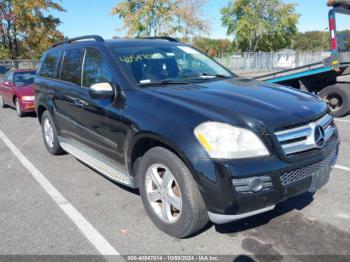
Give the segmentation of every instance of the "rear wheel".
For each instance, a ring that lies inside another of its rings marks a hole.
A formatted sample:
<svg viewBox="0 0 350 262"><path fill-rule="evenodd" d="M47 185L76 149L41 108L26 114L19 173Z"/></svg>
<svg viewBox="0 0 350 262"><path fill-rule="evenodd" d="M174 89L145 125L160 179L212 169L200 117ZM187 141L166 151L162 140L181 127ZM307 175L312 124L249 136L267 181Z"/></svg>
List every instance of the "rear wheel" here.
<svg viewBox="0 0 350 262"><path fill-rule="evenodd" d="M325 89L321 90L320 94L320 97L328 103L330 108L331 114L336 117L340 117L346 115L350 110L350 86L346 84L337 84L335 85L326 87Z"/></svg>
<svg viewBox="0 0 350 262"><path fill-rule="evenodd" d="M57 131L54 125L54 123L51 116L48 111L45 111L42 116L41 121L42 132L45 145L47 149L51 154L55 155L59 155L63 153L64 153L64 151L61 147L59 143Z"/></svg>
<svg viewBox="0 0 350 262"><path fill-rule="evenodd" d="M183 238L191 235L203 228L209 221L205 205L197 185L190 172L183 162L173 152L161 147L155 147L146 152L141 161L138 176L141 197L146 210L153 223L162 231L176 238Z"/></svg>
<svg viewBox="0 0 350 262"><path fill-rule="evenodd" d="M22 110L20 106L19 99L17 96L15 99L15 106L17 114L19 117L23 117L25 114Z"/></svg>

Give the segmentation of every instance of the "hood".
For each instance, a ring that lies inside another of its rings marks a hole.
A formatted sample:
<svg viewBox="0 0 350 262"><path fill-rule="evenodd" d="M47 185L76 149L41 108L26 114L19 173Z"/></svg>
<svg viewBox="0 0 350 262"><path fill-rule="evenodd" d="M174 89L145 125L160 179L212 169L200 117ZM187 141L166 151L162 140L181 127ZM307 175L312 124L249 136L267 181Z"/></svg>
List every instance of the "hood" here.
<svg viewBox="0 0 350 262"><path fill-rule="evenodd" d="M22 86L18 86L16 87L16 91L19 96L34 96L35 94L33 85L26 85Z"/></svg>
<svg viewBox="0 0 350 262"><path fill-rule="evenodd" d="M145 91L157 97L199 113L211 121L219 121L234 124L238 122L243 122L247 125L251 125L253 120L253 122L260 121L272 132L279 128L307 121L313 120L323 114L327 111L327 104L320 100L318 97L290 88L247 79L238 78L229 80L213 81L181 86L168 86L164 88L157 87L144 89Z"/></svg>

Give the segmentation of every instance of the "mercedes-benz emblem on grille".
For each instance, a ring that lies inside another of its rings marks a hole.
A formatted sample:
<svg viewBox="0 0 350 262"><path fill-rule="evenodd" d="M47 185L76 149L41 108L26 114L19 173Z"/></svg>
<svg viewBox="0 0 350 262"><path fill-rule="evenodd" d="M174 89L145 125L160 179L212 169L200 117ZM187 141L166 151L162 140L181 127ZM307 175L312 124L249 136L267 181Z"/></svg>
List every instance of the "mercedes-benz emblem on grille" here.
<svg viewBox="0 0 350 262"><path fill-rule="evenodd" d="M325 143L325 132L322 126L318 125L315 128L314 134L315 142L316 146L319 148L320 148L324 147Z"/></svg>

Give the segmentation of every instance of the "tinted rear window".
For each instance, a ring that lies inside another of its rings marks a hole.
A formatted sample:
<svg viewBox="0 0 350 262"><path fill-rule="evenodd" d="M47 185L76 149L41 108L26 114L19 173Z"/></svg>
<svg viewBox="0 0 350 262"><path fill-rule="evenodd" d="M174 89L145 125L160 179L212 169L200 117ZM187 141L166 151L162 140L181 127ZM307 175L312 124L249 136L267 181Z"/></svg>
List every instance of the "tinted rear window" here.
<svg viewBox="0 0 350 262"><path fill-rule="evenodd" d="M65 51L62 63L61 71L60 75L60 79L64 81L70 82L75 84L80 85L80 61L82 52L81 49L71 49Z"/></svg>
<svg viewBox="0 0 350 262"><path fill-rule="evenodd" d="M60 53L58 52L48 53L44 60L39 72L39 75L45 77L52 78L56 78L57 76L57 65L60 57Z"/></svg>

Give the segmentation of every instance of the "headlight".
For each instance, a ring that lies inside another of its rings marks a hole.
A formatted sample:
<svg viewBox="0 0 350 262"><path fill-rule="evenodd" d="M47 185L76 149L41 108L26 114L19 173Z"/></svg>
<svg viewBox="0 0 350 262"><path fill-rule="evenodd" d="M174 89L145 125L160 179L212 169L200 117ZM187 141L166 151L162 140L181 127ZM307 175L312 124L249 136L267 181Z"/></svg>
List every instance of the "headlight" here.
<svg viewBox="0 0 350 262"><path fill-rule="evenodd" d="M232 126L228 124L215 122L205 122L195 128L194 133L200 143L210 156L211 158L220 159L236 159L256 157L264 156L268 156L269 154L268 150L258 136L251 131L247 129Z"/></svg>
<svg viewBox="0 0 350 262"><path fill-rule="evenodd" d="M35 100L35 96L22 96L21 99L23 101L34 101Z"/></svg>

